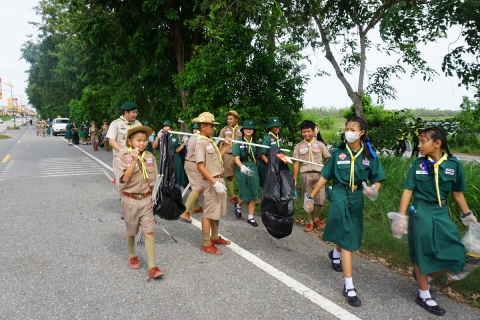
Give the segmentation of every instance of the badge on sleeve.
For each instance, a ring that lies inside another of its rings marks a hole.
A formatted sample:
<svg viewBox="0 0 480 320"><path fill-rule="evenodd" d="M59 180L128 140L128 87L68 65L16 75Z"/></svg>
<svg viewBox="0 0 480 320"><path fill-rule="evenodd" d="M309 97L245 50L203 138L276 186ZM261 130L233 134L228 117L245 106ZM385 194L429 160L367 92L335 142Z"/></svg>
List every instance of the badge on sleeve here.
<svg viewBox="0 0 480 320"><path fill-rule="evenodd" d="M132 157L128 157L127 159L127 163L131 163L133 161Z"/></svg>

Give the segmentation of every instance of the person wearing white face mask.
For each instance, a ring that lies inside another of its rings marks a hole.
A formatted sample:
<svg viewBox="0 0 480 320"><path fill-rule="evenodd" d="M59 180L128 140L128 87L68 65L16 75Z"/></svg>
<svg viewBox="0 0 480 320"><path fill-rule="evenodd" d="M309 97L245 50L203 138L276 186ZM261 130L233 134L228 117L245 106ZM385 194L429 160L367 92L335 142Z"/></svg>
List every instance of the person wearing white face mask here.
<svg viewBox="0 0 480 320"><path fill-rule="evenodd" d="M353 285L353 276L352 251L359 250L362 243L363 233L363 218L364 196L376 198L382 182L386 177L377 155L371 148L367 134L367 126L365 120L359 117L354 117L347 120L345 124L345 142L332 151L330 160L326 162L321 172L321 176L311 194L306 197L312 199L329 180L333 180L333 189L329 196L330 204L323 240L335 243L336 247L327 255L332 261L332 267L335 271L344 273L345 282L344 283L343 294L347 302L353 306L360 306L361 302ZM313 210L313 202L306 201L304 207L307 212ZM366 187L367 180L371 183L371 187Z"/></svg>

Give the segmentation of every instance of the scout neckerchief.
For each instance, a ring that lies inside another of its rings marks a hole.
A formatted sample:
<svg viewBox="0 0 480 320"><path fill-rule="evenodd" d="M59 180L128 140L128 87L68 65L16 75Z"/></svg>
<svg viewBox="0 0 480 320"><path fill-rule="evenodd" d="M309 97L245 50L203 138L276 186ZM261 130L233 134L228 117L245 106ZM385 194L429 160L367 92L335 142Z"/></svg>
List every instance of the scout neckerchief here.
<svg viewBox="0 0 480 320"><path fill-rule="evenodd" d="M146 170L144 162L145 151L144 151L140 153L142 154L137 156L140 161L142 174L142 177L145 179L143 180L148 180L149 178L149 177ZM133 147L129 147L128 151L131 152L132 148Z"/></svg>
<svg viewBox="0 0 480 320"><path fill-rule="evenodd" d="M434 165L435 182L437 197L439 205L440 206L442 206L441 201L439 185L439 178L438 169L441 163L442 163L447 159L447 155L448 154L444 153L440 160L436 162L429 156L428 155L428 160L424 160L423 163L424 168L426 168L430 175L431 174L428 170L428 165Z"/></svg>
<svg viewBox="0 0 480 320"><path fill-rule="evenodd" d="M200 134L198 134L197 140L206 140L212 143L212 144L216 150L218 154L220 160L223 165L223 159L221 155L220 151L215 143L211 138L204 136Z"/></svg>
<svg viewBox="0 0 480 320"><path fill-rule="evenodd" d="M232 129L232 136L233 138L235 134L235 130L238 126L238 122L235 126L236 127L231 128L233 127L229 127Z"/></svg>
<svg viewBox="0 0 480 320"><path fill-rule="evenodd" d="M251 155L253 159L254 163L256 163L256 160L255 155L253 149L251 145L247 145L248 150ZM252 143L253 137L250 138L250 142L245 136L243 137L246 142Z"/></svg>
<svg viewBox="0 0 480 320"><path fill-rule="evenodd" d="M279 136L278 136L274 134L270 131L269 130L269 134L273 136L276 140L277 142L277 146L280 147L279 140Z"/></svg>
<svg viewBox="0 0 480 320"><path fill-rule="evenodd" d="M128 129L130 129L134 122L130 122L126 120L123 116L120 116L120 118L128 127Z"/></svg>
<svg viewBox="0 0 480 320"><path fill-rule="evenodd" d="M303 141L307 144L308 148L308 161L313 162L314 162L313 157L313 155L311 145L315 140L316 139L312 139L310 143L308 142L304 139Z"/></svg>
<svg viewBox="0 0 480 320"><path fill-rule="evenodd" d="M347 142L346 146L351 158L351 162L350 175L349 186L354 192L354 165L356 158L360 155L363 150L363 145L362 143L360 150L356 153L355 157L353 154L350 148L348 143Z"/></svg>

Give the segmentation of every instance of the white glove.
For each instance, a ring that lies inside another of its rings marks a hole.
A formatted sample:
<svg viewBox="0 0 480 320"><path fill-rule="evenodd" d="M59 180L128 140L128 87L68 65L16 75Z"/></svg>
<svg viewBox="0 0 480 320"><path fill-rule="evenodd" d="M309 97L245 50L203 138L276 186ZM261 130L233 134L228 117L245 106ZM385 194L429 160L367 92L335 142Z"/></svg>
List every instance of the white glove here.
<svg viewBox="0 0 480 320"><path fill-rule="evenodd" d="M249 170L245 165L242 165L240 169L242 173L246 174Z"/></svg>
<svg viewBox="0 0 480 320"><path fill-rule="evenodd" d="M462 214L461 217L462 223L466 226L474 226L477 224L477 220L472 211L470 211L470 212L465 215L466 214Z"/></svg>
<svg viewBox="0 0 480 320"><path fill-rule="evenodd" d="M403 235L408 233L408 216L397 212L390 212L387 214L390 219L392 219L392 230L393 236L399 239L401 239Z"/></svg>
<svg viewBox="0 0 480 320"><path fill-rule="evenodd" d="M367 185L365 181L362 182L363 188L363 192L366 197L373 201L375 201L378 197L379 194L377 190L376 189L374 184L369 187Z"/></svg>
<svg viewBox="0 0 480 320"><path fill-rule="evenodd" d="M218 181L212 186L214 186L217 193L222 194L226 194L227 189L226 186Z"/></svg>
<svg viewBox="0 0 480 320"><path fill-rule="evenodd" d="M187 136L183 136L183 144L187 145L188 143L189 137Z"/></svg>
<svg viewBox="0 0 480 320"><path fill-rule="evenodd" d="M309 195L311 194L305 193L304 198L304 203L303 207L306 212L311 212L313 211L314 201L313 203L314 199Z"/></svg>

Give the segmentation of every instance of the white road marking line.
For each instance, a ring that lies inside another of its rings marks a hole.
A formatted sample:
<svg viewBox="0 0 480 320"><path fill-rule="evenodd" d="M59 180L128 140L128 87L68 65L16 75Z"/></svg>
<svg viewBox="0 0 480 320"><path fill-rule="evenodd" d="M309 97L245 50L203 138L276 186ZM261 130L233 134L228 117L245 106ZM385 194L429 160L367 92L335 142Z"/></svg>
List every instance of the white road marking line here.
<svg viewBox="0 0 480 320"><path fill-rule="evenodd" d="M110 166L106 164L102 161L93 156L84 150L75 145L74 146L74 147L81 151L94 160L109 170L113 172L113 168ZM63 138L58 137L61 139Z"/></svg>
<svg viewBox="0 0 480 320"><path fill-rule="evenodd" d="M65 174L47 175L44 174L42 177L48 178L53 177L62 177L69 176L88 175L103 174L100 172L96 173L73 173Z"/></svg>

